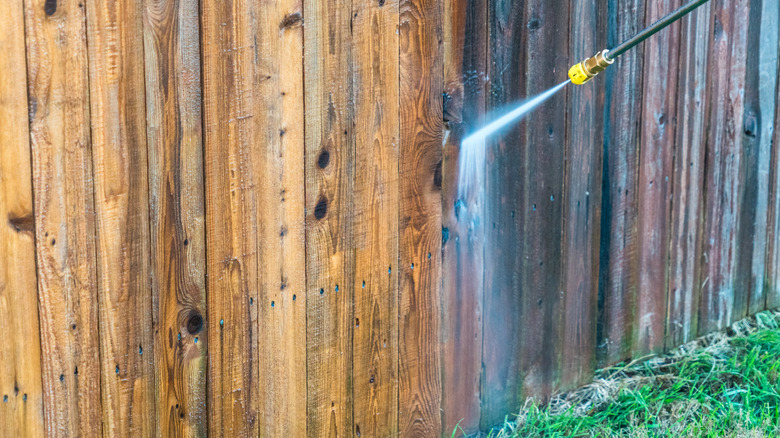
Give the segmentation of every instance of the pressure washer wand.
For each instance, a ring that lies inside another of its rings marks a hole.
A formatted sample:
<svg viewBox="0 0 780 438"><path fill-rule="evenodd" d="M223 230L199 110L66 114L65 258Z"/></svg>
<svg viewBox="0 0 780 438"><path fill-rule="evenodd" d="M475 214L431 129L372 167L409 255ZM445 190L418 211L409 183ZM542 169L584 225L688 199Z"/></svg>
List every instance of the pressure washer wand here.
<svg viewBox="0 0 780 438"><path fill-rule="evenodd" d="M710 0L692 0L688 4L684 5L638 33L636 35L610 50L603 50L594 56L583 61L571 67L569 71L569 76L572 83L580 85L586 83L613 63L616 58L671 24L705 3Z"/></svg>

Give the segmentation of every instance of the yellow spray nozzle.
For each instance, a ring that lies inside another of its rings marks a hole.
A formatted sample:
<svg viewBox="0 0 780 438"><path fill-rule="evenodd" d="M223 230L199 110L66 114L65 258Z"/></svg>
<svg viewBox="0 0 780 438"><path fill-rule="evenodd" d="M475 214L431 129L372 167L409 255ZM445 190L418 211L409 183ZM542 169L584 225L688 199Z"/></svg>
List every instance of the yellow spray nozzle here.
<svg viewBox="0 0 780 438"><path fill-rule="evenodd" d="M615 61L608 57L608 50L603 50L594 56L583 61L571 67L568 73L572 83L579 85L586 83L613 63Z"/></svg>

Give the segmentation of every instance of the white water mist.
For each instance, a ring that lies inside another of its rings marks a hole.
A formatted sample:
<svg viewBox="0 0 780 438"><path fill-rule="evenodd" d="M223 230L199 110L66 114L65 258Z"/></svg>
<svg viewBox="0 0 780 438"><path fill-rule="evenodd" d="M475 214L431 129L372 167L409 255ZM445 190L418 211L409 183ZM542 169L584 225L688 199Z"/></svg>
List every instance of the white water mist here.
<svg viewBox="0 0 780 438"><path fill-rule="evenodd" d="M460 199L466 201L471 193L480 191L484 179L486 148L486 139L500 130L521 119L539 105L551 97L571 82L568 80L538 95L523 102L509 112L486 125L462 141L459 156L459 172L458 191Z"/></svg>

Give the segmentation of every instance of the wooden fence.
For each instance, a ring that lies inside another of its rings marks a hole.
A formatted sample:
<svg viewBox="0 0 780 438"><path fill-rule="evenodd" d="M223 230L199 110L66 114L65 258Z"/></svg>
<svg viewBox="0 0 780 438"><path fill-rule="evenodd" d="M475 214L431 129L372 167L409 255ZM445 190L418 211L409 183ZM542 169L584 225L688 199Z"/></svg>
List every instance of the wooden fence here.
<svg viewBox="0 0 780 438"><path fill-rule="evenodd" d="M679 0L273 0L8 0L0 3L0 257L0 436L321 436L448 437L457 423L469 432L499 423L529 396L545 397L587 381L597 366L668 349L762 309L780 306L780 202L778 82L778 3L774 0L716 0L617 61L610 71L586 86L568 88L488 145L484 199L459 200L456 188L459 141L493 113L564 80L569 65L615 43L680 4Z"/></svg>

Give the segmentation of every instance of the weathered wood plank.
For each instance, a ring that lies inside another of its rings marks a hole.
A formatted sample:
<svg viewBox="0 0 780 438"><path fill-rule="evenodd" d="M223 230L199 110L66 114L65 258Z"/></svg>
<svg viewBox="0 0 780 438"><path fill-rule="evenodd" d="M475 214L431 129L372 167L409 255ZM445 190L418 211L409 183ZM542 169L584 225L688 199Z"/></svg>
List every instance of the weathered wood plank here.
<svg viewBox="0 0 780 438"><path fill-rule="evenodd" d="M260 183L257 198L259 229L258 235L260 296L258 310L259 342L259 436L306 436L306 320L305 263L304 128L303 46L302 5L300 0L255 3L257 16L255 51L256 55L253 85L254 128L257 153L261 158L259 170Z"/></svg>
<svg viewBox="0 0 780 438"><path fill-rule="evenodd" d="M352 3L353 18L352 22L354 63L352 74L353 85L355 150L354 154L353 237L355 252L355 271L352 288L354 292L353 365L353 435L375 437L396 436L398 428L398 275L387 270L398 262L399 158L399 81L398 44L399 5L397 0Z"/></svg>
<svg viewBox="0 0 780 438"><path fill-rule="evenodd" d="M746 312L747 300L735 293L737 262L738 224L740 205L739 199L742 161L741 140L743 134L741 127L745 106L744 94L746 74L747 27L743 18L749 15L749 0L738 0L732 1L714 0L711 4L713 19L709 58L708 95L711 107L708 122L706 165L704 198L705 208L702 242L702 285L699 324L699 332L703 334L725 327Z"/></svg>
<svg viewBox="0 0 780 438"><path fill-rule="evenodd" d="M700 283L701 231L703 182L707 104L706 88L710 14L710 4L706 4L681 21L678 89L676 145L674 155L674 170L670 178L672 182L672 204L668 282L668 314L666 326L665 348L670 349L692 340L697 336Z"/></svg>
<svg viewBox="0 0 780 438"><path fill-rule="evenodd" d="M639 176L637 188L638 203L637 234L638 240L637 253L639 265L636 298L635 318L632 322L633 335L632 352L635 357L663 351L667 316L669 238L672 194L672 175L677 123L677 93L680 34L680 23L674 23L644 43L644 75L642 93L639 164ZM680 6L680 0L666 0L647 3L645 21L652 24Z"/></svg>
<svg viewBox="0 0 780 438"><path fill-rule="evenodd" d="M630 357L633 344L633 326L635 319L636 298L639 272L638 264L637 210L638 206L638 177L642 76L644 47L640 45L619 57L605 74L606 89L604 112L605 127L602 196L601 245L599 277L599 317L597 357L600 365L608 365ZM644 24L644 0L609 0L608 5L607 42L609 47L615 46L641 29Z"/></svg>
<svg viewBox="0 0 780 438"><path fill-rule="evenodd" d="M43 396L45 423L48 437L100 435L102 431L97 283L89 106L85 12L83 3L26 0L25 7L30 134L32 149L36 250L39 285Z"/></svg>
<svg viewBox="0 0 780 438"><path fill-rule="evenodd" d="M400 437L432 437L442 435L440 406L441 402L440 332L441 320L441 183L443 114L442 107L443 77L441 51L442 31L440 2L436 0L401 0L400 5L400 160L399 165L400 195L399 241L400 253L398 270L400 295L399 304L399 423Z"/></svg>
<svg viewBox="0 0 780 438"><path fill-rule="evenodd" d="M518 245L514 255L517 273L520 277L518 292L521 300L521 313L516 316L521 324L517 337L519 343L518 360L522 381L517 389L523 399L532 396L546 401L560 382L558 363L563 334L562 323L565 296L561 291L562 264L564 155L567 130L566 99L568 90L565 88L527 116L525 136L507 140L508 147L522 150L522 161L501 163L520 172L518 177L524 195L517 214L520 219L517 242L507 242L508 245ZM525 33L528 47L526 54L526 75L517 79L525 80L527 96L534 96L565 80L569 65L569 41L561 36L567 34L569 19L569 0L533 0L526 3L525 20L522 28ZM510 411L517 407L507 406Z"/></svg>
<svg viewBox="0 0 780 438"><path fill-rule="evenodd" d="M89 90L97 248L97 271L101 356L101 391L103 402L103 424L107 435L150 437L158 435L155 402L153 361L147 359L152 351L153 341L149 279L149 241L145 96L142 3L128 0L97 1L86 0L89 71ZM147 350L147 357L142 356L144 346Z"/></svg>
<svg viewBox="0 0 780 438"><path fill-rule="evenodd" d="M351 67L352 57L352 9L335 7L327 0L304 0L305 20L308 24L304 33L304 64L306 121L305 126L306 260L307 328L307 396L308 436L347 436L353 433L353 415L352 340L354 323L353 302L355 280L352 219L355 145L354 111Z"/></svg>
<svg viewBox="0 0 780 438"><path fill-rule="evenodd" d="M766 265L767 299L766 307L770 309L780 307L780 127L780 89L779 85L776 90L774 126L772 148L770 160L768 220ZM761 14L767 23L774 23L775 27L772 31L769 24L766 34L769 39L769 44L775 46L772 35L777 35L780 12L780 2L772 8ZM780 65L775 65L775 77L780 76ZM772 74L772 69L767 64L766 69L767 74ZM777 44L778 53L776 55L780 59L780 44ZM771 47L762 47L766 50L771 50Z"/></svg>
<svg viewBox="0 0 780 438"><path fill-rule="evenodd" d="M253 89L257 80L254 68L256 60L255 43L256 32L254 2L243 0L228 2L204 0L201 4L201 14L204 105L204 142L207 266L207 322L192 314L179 342L191 349L201 349L208 345L208 429L210 435L258 436L259 383L259 359L258 306L271 306L270 301L260 300L263 296L259 280L259 184L263 155L257 141L255 117L263 117L266 109L255 105Z"/></svg>
<svg viewBox="0 0 780 438"><path fill-rule="evenodd" d="M185 437L204 436L207 428L206 393L207 361L205 343L194 344L190 337L202 333L206 312L206 258L204 181L200 68L198 1L148 0L144 4L144 37L149 183L149 202L151 249L151 281L153 309L155 382L157 402L156 411L160 435Z"/></svg>
<svg viewBox="0 0 780 438"><path fill-rule="evenodd" d="M583 86L571 89L569 93L567 145L566 150L564 192L563 264L561 282L561 290L565 293L562 343L558 367L561 379L560 384L561 389L569 389L581 384L592 377L595 367L600 231L600 219L602 166L604 77ZM570 26L569 49L571 63L578 59L593 55L606 44L606 38L594 23L606 23L606 1L572 0L570 8Z"/></svg>
<svg viewBox="0 0 780 438"><path fill-rule="evenodd" d="M35 252L32 181L27 99L27 79L25 65L24 9L22 0L0 2L0 45L4 52L0 60L0 143L0 217L3 223L0 227L0 319L0 384L0 394L3 398L3 404L0 408L0 427L5 435L19 437L42 437L44 433L43 400L41 377L41 353L39 327Z"/></svg>
<svg viewBox="0 0 780 438"><path fill-rule="evenodd" d="M523 325L518 316L520 312L520 280L515 263L516 246L520 237L517 219L525 199L519 180L521 174L517 170L524 165L522 149L512 144L511 139L524 138L526 124L520 123L507 128L503 133L487 141L486 168L483 332L490 335L483 338L481 397L481 411L480 428L485 429L502 423L507 413L519 405L518 381L520 372L517 359L519 342L516 335ZM525 25L524 7L522 3L490 0L488 4L488 51L486 105L487 114L495 113L526 96L526 83L524 79L527 61L523 29Z"/></svg>
<svg viewBox="0 0 780 438"><path fill-rule="evenodd" d="M458 186L461 142L469 133L484 123L487 37L487 2L483 0L443 2L443 25L444 117L444 142L442 172L442 230L448 237L442 244L442 419L443 434L448 437L456 427L469 434L479 430L480 414L480 378L482 371L482 332L484 224L484 168L477 170L477 185L468 193Z"/></svg>

